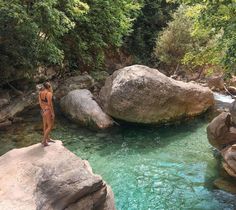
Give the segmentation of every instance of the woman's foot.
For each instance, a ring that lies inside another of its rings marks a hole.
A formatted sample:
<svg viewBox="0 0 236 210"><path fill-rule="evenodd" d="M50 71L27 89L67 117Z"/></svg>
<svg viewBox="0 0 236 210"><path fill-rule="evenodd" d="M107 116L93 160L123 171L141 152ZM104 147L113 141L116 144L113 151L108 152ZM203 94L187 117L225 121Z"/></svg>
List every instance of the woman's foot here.
<svg viewBox="0 0 236 210"><path fill-rule="evenodd" d="M55 140L51 139L48 139L48 142L56 143Z"/></svg>
<svg viewBox="0 0 236 210"><path fill-rule="evenodd" d="M46 142L47 143L43 143L43 145L44 147L49 146L51 145L49 144Z"/></svg>

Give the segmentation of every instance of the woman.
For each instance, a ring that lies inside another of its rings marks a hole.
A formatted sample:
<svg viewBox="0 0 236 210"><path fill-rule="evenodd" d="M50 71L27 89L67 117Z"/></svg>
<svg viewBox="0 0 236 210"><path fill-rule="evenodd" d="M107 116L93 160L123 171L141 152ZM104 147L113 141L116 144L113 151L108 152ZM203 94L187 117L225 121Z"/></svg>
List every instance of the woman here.
<svg viewBox="0 0 236 210"><path fill-rule="evenodd" d="M48 142L55 142L49 138L49 135L53 127L54 121L55 116L54 111L52 100L52 88L49 82L45 82L43 85L43 87L41 91L40 89L39 96L39 103L41 108L41 112L43 119L43 132L44 132L42 144L45 146L49 146Z"/></svg>

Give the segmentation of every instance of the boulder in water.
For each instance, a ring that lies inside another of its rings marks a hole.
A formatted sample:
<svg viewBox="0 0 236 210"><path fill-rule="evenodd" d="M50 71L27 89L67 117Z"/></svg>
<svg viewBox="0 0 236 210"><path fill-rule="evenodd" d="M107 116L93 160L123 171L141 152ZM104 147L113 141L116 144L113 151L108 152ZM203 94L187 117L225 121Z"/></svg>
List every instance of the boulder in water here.
<svg viewBox="0 0 236 210"><path fill-rule="evenodd" d="M195 116L205 111L214 104L213 94L210 89L196 84L177 81L166 76L155 69L140 65L134 65L115 71L106 81L105 85L101 90L99 94L102 106L105 112L115 118L130 122L141 123L159 123L174 120L182 117Z"/></svg>
<svg viewBox="0 0 236 210"><path fill-rule="evenodd" d="M228 147L221 151L221 153L223 157L224 160L223 165L224 169L226 170L229 175L235 178L236 178L236 144L232 145Z"/></svg>
<svg viewBox="0 0 236 210"><path fill-rule="evenodd" d="M51 209L61 210L65 209L70 210L90 210L94 209L103 210L115 210L113 194L109 186L104 182L100 176L93 174L87 161L85 162L62 146L61 141L56 141L56 143L51 145L48 147L43 147L39 144L20 149L15 149L0 157L0 210L47 210Z"/></svg>
<svg viewBox="0 0 236 210"><path fill-rule="evenodd" d="M210 144L216 148L219 149L221 149L228 145L230 145L236 142L236 128L232 126L231 117L230 113L228 112L223 112L211 121L207 128L207 136Z"/></svg>
<svg viewBox="0 0 236 210"><path fill-rule="evenodd" d="M67 117L80 124L81 125L87 126L95 128L104 129L109 127L113 125L113 121L108 115L104 113L97 103L93 98L93 96L90 91L85 89L80 89L82 90L76 90L69 92L66 96L61 99L60 104L61 108L63 112Z"/></svg>

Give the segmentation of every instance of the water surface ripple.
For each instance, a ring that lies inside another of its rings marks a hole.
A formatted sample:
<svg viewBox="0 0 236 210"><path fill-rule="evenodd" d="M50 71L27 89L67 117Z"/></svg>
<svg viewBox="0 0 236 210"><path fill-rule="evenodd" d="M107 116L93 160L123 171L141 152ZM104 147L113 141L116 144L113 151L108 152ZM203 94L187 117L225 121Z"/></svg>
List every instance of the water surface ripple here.
<svg viewBox="0 0 236 210"><path fill-rule="evenodd" d="M236 197L220 190L214 188L212 184L214 179L218 176L219 162L213 155L213 151L207 140L206 131L208 120L203 117L187 121L177 125L154 127L125 125L103 133L80 128L61 117L57 121L57 127L53 132L54 137L63 141L66 147L80 157L89 161L95 173L100 174L107 183L110 184L115 195L116 206L118 210L179 210L186 209L231 210L236 209ZM40 117L31 121L13 126L9 131L0 131L1 146L0 155L12 148L26 146L40 141L41 135L39 131L35 131Z"/></svg>

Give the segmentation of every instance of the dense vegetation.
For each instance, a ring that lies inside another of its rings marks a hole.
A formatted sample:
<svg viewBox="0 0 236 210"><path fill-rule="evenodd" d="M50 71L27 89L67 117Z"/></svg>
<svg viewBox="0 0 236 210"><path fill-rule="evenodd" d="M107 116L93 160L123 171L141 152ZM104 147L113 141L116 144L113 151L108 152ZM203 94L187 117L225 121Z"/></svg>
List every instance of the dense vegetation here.
<svg viewBox="0 0 236 210"><path fill-rule="evenodd" d="M167 26L167 22L170 21L172 12L177 8L178 3L175 3L164 0L141 0L142 8L137 18L134 23L133 27L133 31L131 35L127 38L125 44L126 48L131 54L135 56L135 61L139 63L150 65L152 63L153 59L152 53L155 46L156 39L157 35L163 28Z"/></svg>
<svg viewBox="0 0 236 210"><path fill-rule="evenodd" d="M101 0L87 0L83 1L77 0L13 0L9 2L8 0L0 0L0 57L1 69L0 73L1 83L23 77L32 75L37 66L44 65L58 65L62 68L80 68L78 69L97 67L101 64L106 49L113 46L118 47L122 44L122 38L129 33L131 28L133 19L136 15L136 12L139 8L139 4L135 3L131 0L121 0L117 1L109 0L105 1Z"/></svg>
<svg viewBox="0 0 236 210"><path fill-rule="evenodd" d="M212 73L215 69L230 72L235 72L236 54L236 24L236 1L223 1L177 0L168 1L162 0L140 0L136 1L130 0L45 0L0 0L0 85L20 78L31 77L39 66L47 66L56 65L58 70L85 71L104 70L104 58L107 52L121 48L135 57L134 62L167 69L170 75L178 70L191 71L201 71L205 69Z"/></svg>
<svg viewBox="0 0 236 210"><path fill-rule="evenodd" d="M189 7L180 6L177 12L173 15L173 19L159 36L156 43L155 54L166 67L173 67L169 70L173 73L173 69L180 65L185 71L194 70L202 70L206 69L208 74L221 69L221 71L234 72L235 70L235 61L236 40L235 35L236 29L235 25L236 17L236 1L186 1L185 2Z"/></svg>

